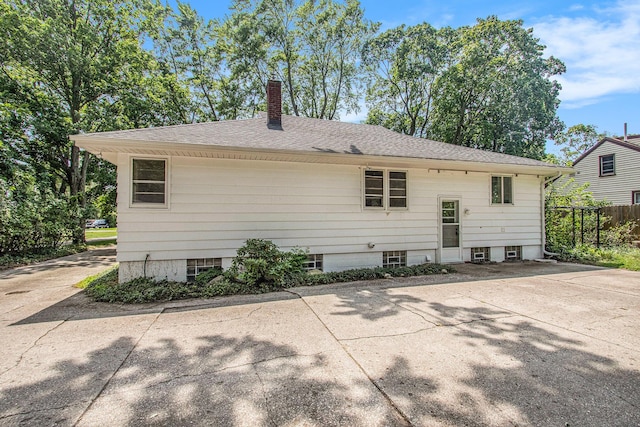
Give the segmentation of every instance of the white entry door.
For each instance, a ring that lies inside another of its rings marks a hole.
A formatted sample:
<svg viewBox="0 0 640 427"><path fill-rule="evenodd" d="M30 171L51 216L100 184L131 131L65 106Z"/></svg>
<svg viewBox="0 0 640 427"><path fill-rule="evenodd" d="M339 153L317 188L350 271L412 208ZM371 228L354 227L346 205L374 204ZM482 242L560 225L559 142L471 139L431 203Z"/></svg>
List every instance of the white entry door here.
<svg viewBox="0 0 640 427"><path fill-rule="evenodd" d="M460 200L455 198L441 198L439 203L440 235L440 263L449 263L462 262L461 234L460 213Z"/></svg>

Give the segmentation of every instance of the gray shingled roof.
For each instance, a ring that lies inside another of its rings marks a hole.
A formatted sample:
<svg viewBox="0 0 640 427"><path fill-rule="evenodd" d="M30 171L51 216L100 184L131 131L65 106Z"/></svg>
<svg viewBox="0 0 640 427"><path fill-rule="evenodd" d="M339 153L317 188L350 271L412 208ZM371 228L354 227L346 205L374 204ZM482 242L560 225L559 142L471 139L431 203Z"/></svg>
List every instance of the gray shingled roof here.
<svg viewBox="0 0 640 427"><path fill-rule="evenodd" d="M191 144L261 150L281 150L316 153L332 153L426 159L464 161L554 168L554 166L537 160L486 151L403 135L379 126L331 121L282 115L282 130L268 129L265 116L247 119L118 131L79 135L82 140L97 138L182 144Z"/></svg>

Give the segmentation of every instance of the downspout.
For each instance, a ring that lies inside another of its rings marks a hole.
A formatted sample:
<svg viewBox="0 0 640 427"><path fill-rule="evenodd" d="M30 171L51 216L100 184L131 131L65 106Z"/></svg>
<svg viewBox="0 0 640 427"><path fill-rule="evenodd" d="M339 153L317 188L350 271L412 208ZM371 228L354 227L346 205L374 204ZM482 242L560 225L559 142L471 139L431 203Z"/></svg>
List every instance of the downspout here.
<svg viewBox="0 0 640 427"><path fill-rule="evenodd" d="M147 276L146 271L147 264L148 258L149 260L150 255L151 254L147 253L144 260L143 269L143 276L146 280Z"/></svg>
<svg viewBox="0 0 640 427"><path fill-rule="evenodd" d="M542 228L541 230L543 255L548 256L559 256L559 254L546 251L546 232L545 197L545 189L547 184L555 180L561 176L562 172L559 171L555 176L552 176L544 180L541 180L541 220Z"/></svg>

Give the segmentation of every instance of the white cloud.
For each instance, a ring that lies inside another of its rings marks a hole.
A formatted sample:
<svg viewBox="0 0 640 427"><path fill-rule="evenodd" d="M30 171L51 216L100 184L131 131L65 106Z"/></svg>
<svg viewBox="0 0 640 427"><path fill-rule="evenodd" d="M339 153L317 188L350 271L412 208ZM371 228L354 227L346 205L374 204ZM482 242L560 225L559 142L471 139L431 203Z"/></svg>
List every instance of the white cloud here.
<svg viewBox="0 0 640 427"><path fill-rule="evenodd" d="M599 98L612 94L640 92L640 4L636 1L621 1L613 8L592 10L586 17L587 10L583 10L585 15L578 17L549 17L542 21L533 24L534 34L547 46L546 53L562 60L567 65L567 72L557 80L564 86L559 97L564 101L564 107L577 107L596 102Z"/></svg>

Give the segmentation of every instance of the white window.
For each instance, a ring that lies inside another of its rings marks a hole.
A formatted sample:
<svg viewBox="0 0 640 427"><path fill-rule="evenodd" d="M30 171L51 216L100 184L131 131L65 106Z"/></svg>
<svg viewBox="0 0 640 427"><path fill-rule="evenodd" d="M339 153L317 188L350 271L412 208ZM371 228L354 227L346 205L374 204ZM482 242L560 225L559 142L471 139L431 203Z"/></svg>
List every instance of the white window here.
<svg viewBox="0 0 640 427"><path fill-rule="evenodd" d="M197 275L210 269L215 267L222 268L221 258L204 258L200 259L187 259L187 282L194 282Z"/></svg>
<svg viewBox="0 0 640 427"><path fill-rule="evenodd" d="M166 206L167 198L166 192L167 170L167 159L148 159L134 158L132 161L132 178L131 201L132 205L143 205Z"/></svg>
<svg viewBox="0 0 640 427"><path fill-rule="evenodd" d="M392 209L407 209L407 175L406 171L370 170L364 170L364 208Z"/></svg>
<svg viewBox="0 0 640 427"><path fill-rule="evenodd" d="M520 246L506 246L505 249L505 260L522 260L522 247Z"/></svg>
<svg viewBox="0 0 640 427"><path fill-rule="evenodd" d="M599 175L602 176L615 175L615 158L613 154L608 155L599 156L599 162L600 168Z"/></svg>
<svg viewBox="0 0 640 427"><path fill-rule="evenodd" d="M383 267L386 268L398 267L402 267L406 266L406 261L407 251L384 251L383 254Z"/></svg>
<svg viewBox="0 0 640 427"><path fill-rule="evenodd" d="M513 204L513 193L512 176L491 176L491 204Z"/></svg>
<svg viewBox="0 0 640 427"><path fill-rule="evenodd" d="M323 269L323 255L321 254L309 254L307 257L307 261L304 266L304 268L308 271L313 270L317 270L322 271Z"/></svg>
<svg viewBox="0 0 640 427"><path fill-rule="evenodd" d="M471 261L474 262L485 262L490 261L490 248L488 247L478 247L474 248L471 248Z"/></svg>
<svg viewBox="0 0 640 427"><path fill-rule="evenodd" d="M633 191L632 194L632 204L640 204L640 191Z"/></svg>
<svg viewBox="0 0 640 427"><path fill-rule="evenodd" d="M372 208L384 208L384 171L380 170L365 170L365 207Z"/></svg>

